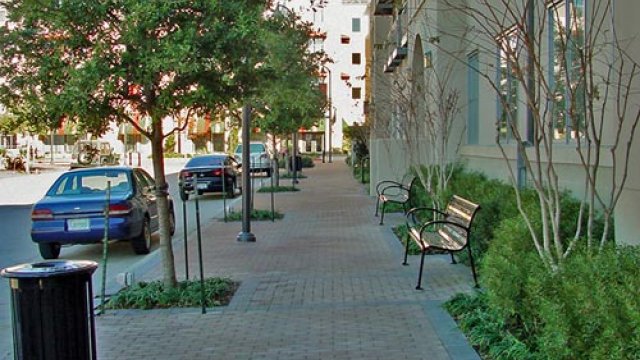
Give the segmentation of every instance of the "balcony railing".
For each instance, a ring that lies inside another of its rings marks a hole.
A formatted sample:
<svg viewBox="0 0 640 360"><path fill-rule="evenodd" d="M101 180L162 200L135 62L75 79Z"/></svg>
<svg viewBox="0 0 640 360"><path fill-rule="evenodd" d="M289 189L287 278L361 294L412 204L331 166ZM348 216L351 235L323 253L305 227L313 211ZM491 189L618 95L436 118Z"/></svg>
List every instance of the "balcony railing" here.
<svg viewBox="0 0 640 360"><path fill-rule="evenodd" d="M387 42L392 45L392 50L385 68L385 72L393 72L395 68L401 64L402 60L406 58L408 54L408 42L409 38L408 29L408 23L409 21L406 1L403 6L398 9L390 31L387 37Z"/></svg>
<svg viewBox="0 0 640 360"><path fill-rule="evenodd" d="M375 2L374 15L384 15L388 16L393 14L393 0L374 0Z"/></svg>

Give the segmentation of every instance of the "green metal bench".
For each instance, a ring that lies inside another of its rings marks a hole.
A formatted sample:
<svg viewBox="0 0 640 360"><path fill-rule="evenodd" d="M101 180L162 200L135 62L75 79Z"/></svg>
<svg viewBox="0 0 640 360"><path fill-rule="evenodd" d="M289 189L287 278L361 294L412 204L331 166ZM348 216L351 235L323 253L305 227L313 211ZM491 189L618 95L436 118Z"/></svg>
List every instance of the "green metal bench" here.
<svg viewBox="0 0 640 360"><path fill-rule="evenodd" d="M479 287L472 253L469 242L472 223L480 206L459 196L454 195L447 205L444 211L432 208L422 207L412 209L407 212L406 219L408 234L405 244L404 265L408 265L407 260L409 241L413 241L421 248L421 259L416 290L422 290L421 285L425 253L431 249L447 251L451 254L452 264L456 263L453 253L468 249L475 286ZM424 221L425 217L430 220ZM420 215L426 213L428 215Z"/></svg>
<svg viewBox="0 0 640 360"><path fill-rule="evenodd" d="M407 173L400 182L391 180L385 180L381 181L376 184L376 191L377 195L375 216L378 216L380 208L381 206L380 225L383 225L385 210L387 203L394 203L402 205L405 215L410 208L413 202L412 196L415 184L417 183L417 177Z"/></svg>

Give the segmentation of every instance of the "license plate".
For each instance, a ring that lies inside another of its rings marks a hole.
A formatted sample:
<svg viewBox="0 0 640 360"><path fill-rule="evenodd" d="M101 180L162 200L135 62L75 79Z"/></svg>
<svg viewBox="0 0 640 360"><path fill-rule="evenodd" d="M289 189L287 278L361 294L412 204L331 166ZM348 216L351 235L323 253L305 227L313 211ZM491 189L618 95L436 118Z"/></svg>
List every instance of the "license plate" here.
<svg viewBox="0 0 640 360"><path fill-rule="evenodd" d="M90 229L90 222L88 218L81 218L79 219L68 219L67 221L67 225L68 231L89 231Z"/></svg>
<svg viewBox="0 0 640 360"><path fill-rule="evenodd" d="M204 183L198 183L197 185L197 189L206 189L208 188L208 184Z"/></svg>

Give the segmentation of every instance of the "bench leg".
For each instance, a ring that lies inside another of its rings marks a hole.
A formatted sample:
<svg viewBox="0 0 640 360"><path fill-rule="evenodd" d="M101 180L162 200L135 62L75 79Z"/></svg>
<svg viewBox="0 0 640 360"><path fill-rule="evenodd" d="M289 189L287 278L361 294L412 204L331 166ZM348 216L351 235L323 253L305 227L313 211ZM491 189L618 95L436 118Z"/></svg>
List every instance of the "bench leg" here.
<svg viewBox="0 0 640 360"><path fill-rule="evenodd" d="M409 234L407 234L407 235L405 238L405 247L404 260L402 264L402 265L406 266L409 265L407 261L408 255L408 249L410 238ZM408 225L407 228L409 228Z"/></svg>
<svg viewBox="0 0 640 360"><path fill-rule="evenodd" d="M379 209L380 203L379 205L380 200L380 196L377 196L376 200L375 217L377 217L379 213Z"/></svg>
<svg viewBox="0 0 640 360"><path fill-rule="evenodd" d="M385 208L386 202L383 202L382 205L381 213L380 217L380 221L379 225L383 225L384 218L385 212Z"/></svg>
<svg viewBox="0 0 640 360"><path fill-rule="evenodd" d="M422 276L424 266L425 252L426 251L422 251L421 258L420 267L418 277L418 282L416 288L416 290L423 290L421 286Z"/></svg>
<svg viewBox="0 0 640 360"><path fill-rule="evenodd" d="M470 246L467 246L469 254L470 263L474 280L475 286L477 288L479 288L475 266L473 257L472 253L471 248Z"/></svg>
<svg viewBox="0 0 640 360"><path fill-rule="evenodd" d="M453 252L450 251L451 260L451 264L457 264L457 263L454 256Z"/></svg>

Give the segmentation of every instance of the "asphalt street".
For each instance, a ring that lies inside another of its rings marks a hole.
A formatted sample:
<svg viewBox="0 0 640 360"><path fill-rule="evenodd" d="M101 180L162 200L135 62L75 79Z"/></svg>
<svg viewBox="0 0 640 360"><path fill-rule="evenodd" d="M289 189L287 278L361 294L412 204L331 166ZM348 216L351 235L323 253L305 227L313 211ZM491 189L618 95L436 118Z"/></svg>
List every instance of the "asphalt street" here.
<svg viewBox="0 0 640 360"><path fill-rule="evenodd" d="M14 204L0 204L0 261L0 268L25 263L41 261L37 246L30 240L30 217L31 205L40 195L21 196L26 200L12 201ZM129 273L136 277L160 261L157 233L152 244L152 252L146 256L135 255L128 242L110 242L108 250L106 293L111 294L116 292L121 286L117 280L118 274ZM233 199L223 199L220 195L208 195L199 196L200 217L201 225L205 226L210 222L224 220L224 210L240 206L240 196ZM102 246L98 244L63 247L60 255L61 259L82 260L92 260L101 264L93 277L94 296L100 295L102 271ZM10 294L8 281L0 278L0 355L12 349ZM174 251L179 251L183 246L184 233L183 222L183 203L178 195L177 173L167 174L170 192L174 200L176 220L176 231L173 239ZM195 203L192 199L186 203L187 215L187 239L196 239ZM39 193L46 189L57 176L40 176L37 186ZM255 188L259 187L264 179L257 179L254 183ZM49 184L42 184L45 179ZM28 180L22 184L29 184Z"/></svg>

